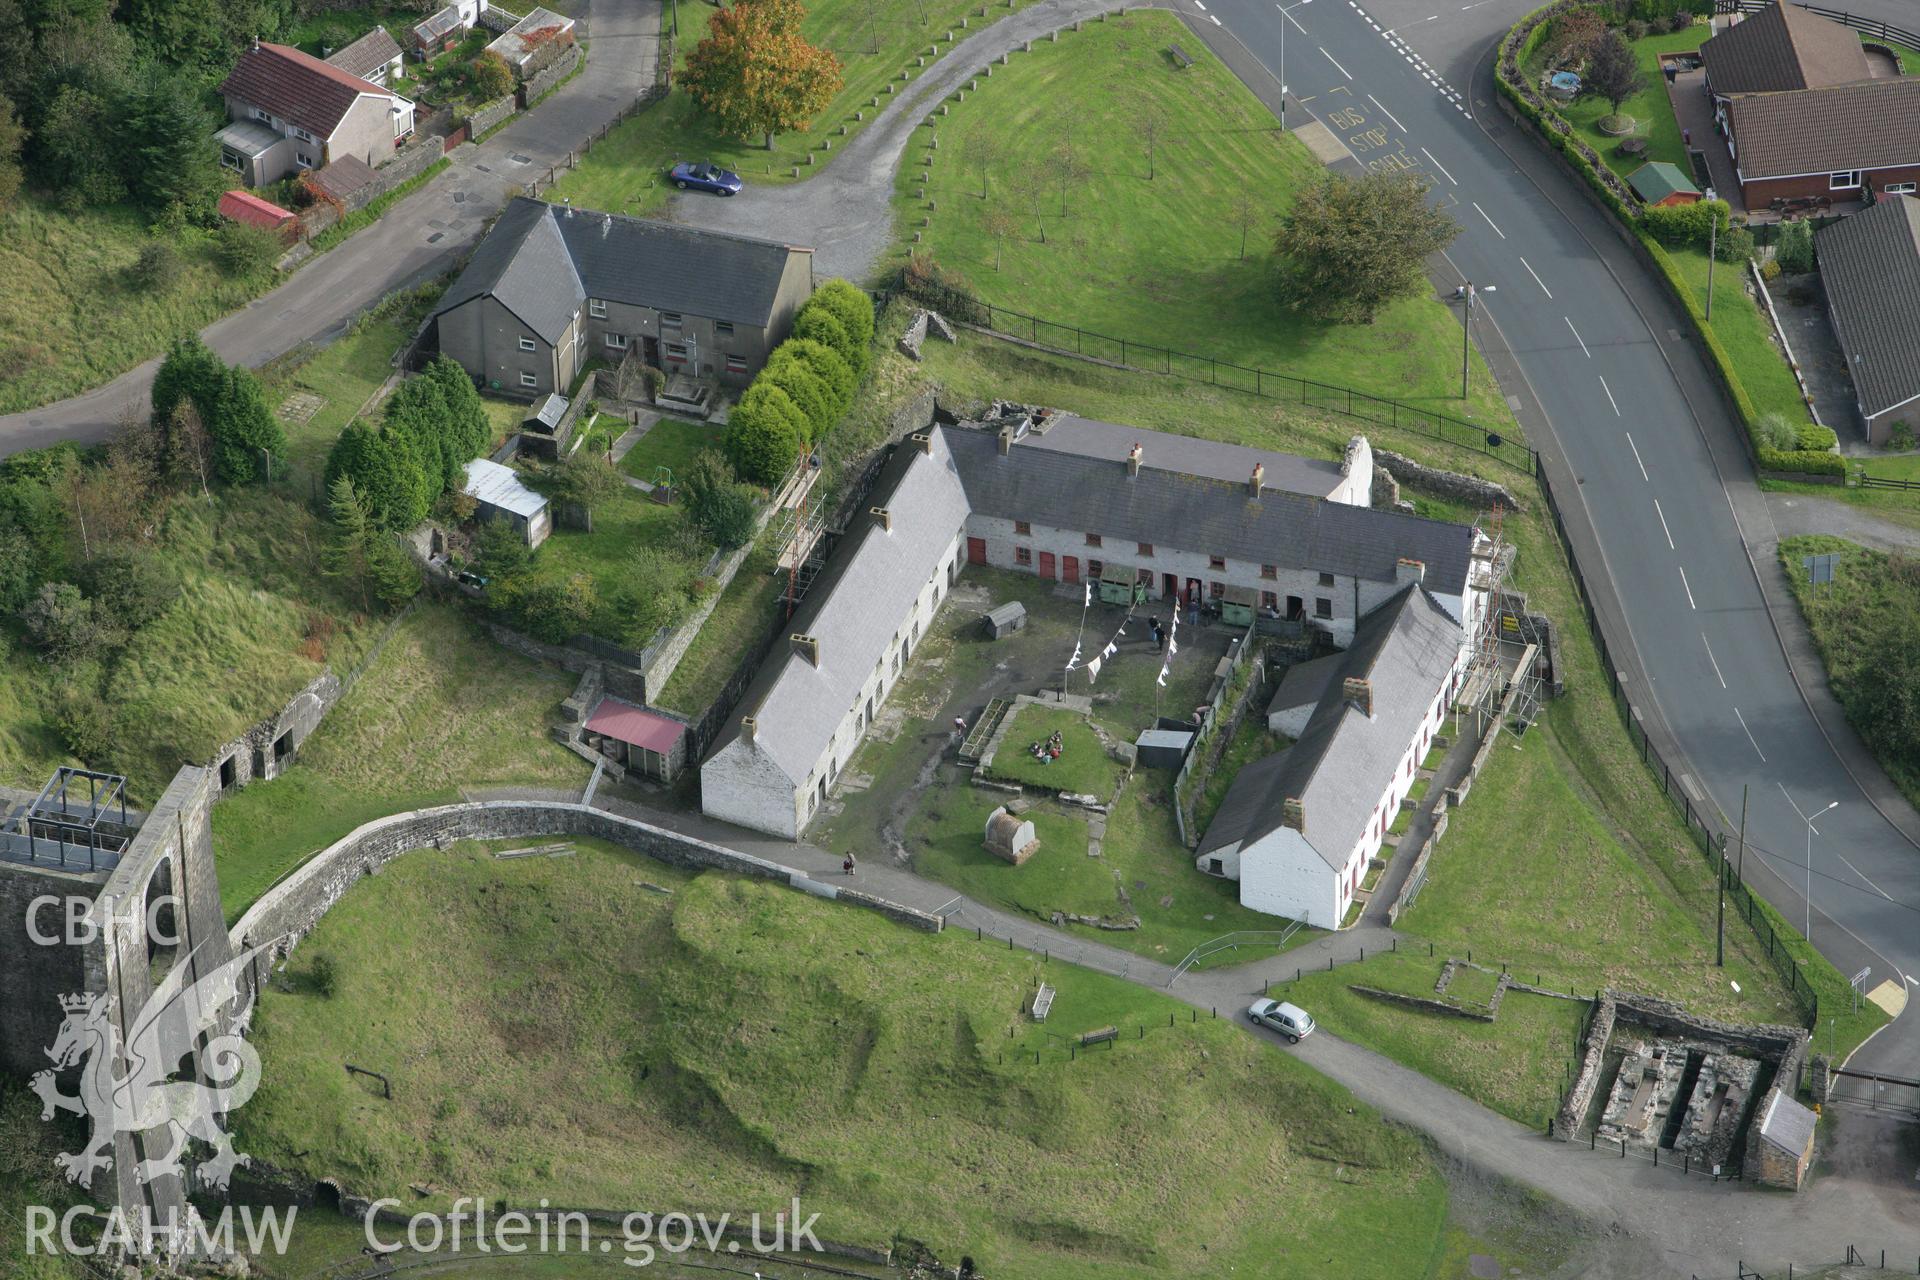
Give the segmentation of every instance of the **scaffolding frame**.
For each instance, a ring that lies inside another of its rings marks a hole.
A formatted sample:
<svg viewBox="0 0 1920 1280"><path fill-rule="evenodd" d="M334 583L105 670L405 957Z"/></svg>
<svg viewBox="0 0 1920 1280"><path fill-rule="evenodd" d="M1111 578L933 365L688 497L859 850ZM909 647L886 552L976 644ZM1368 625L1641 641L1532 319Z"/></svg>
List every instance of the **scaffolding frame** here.
<svg viewBox="0 0 1920 1280"><path fill-rule="evenodd" d="M1458 706L1474 717L1476 732L1482 734L1503 715L1516 733L1523 732L1537 717L1542 699L1542 682L1536 670L1545 643L1525 609L1512 602L1505 589L1516 551L1504 532L1504 508L1497 504L1476 523L1476 536L1469 579L1469 590L1481 595L1483 601L1471 641L1472 653ZM1518 656L1517 667L1508 655Z"/></svg>
<svg viewBox="0 0 1920 1280"><path fill-rule="evenodd" d="M32 801L6 817L0 825L0 856L33 864L48 862L63 869L77 868L83 858L88 872L111 868L131 842L134 828L128 823L124 776L61 765ZM81 781L88 785L84 803L71 790Z"/></svg>

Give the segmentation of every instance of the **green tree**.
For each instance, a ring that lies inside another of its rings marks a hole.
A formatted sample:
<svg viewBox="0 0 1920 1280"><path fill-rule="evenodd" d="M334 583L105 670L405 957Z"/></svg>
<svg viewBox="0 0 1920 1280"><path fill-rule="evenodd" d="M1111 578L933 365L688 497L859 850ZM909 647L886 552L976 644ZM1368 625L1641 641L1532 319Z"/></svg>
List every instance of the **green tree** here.
<svg viewBox="0 0 1920 1280"><path fill-rule="evenodd" d="M118 126L125 150L122 165L133 199L151 215L157 215L176 203L189 211L210 211L223 184L216 149L208 142L219 121L201 105L197 95L182 92L178 73L161 66L150 66L120 101ZM267 262L278 256L279 243L275 240Z"/></svg>
<svg viewBox="0 0 1920 1280"><path fill-rule="evenodd" d="M1399 298L1421 295L1428 287L1423 272L1425 259L1451 242L1460 229L1447 213L1428 204L1426 184L1410 176L1371 174L1358 177L1330 173L1300 192L1282 220L1275 247L1281 259L1281 293L1289 306L1343 323L1371 323L1381 309Z"/></svg>
<svg viewBox="0 0 1920 1280"><path fill-rule="evenodd" d="M823 440L838 420L841 406L828 385L804 360L787 351L784 344L774 352L755 380L755 385L764 384L779 388L802 410L806 419L805 441L810 444Z"/></svg>
<svg viewBox="0 0 1920 1280"><path fill-rule="evenodd" d="M504 96L512 92L514 83L511 69L499 55L490 51L484 51L470 62L467 69L468 80L476 97L484 101L490 101Z"/></svg>
<svg viewBox="0 0 1920 1280"><path fill-rule="evenodd" d="M322 574L340 579L356 592L363 611L369 608L368 551L371 541L379 532L368 502L356 489L353 478L343 470L331 478L328 485L329 511L332 527L320 553L319 561Z"/></svg>
<svg viewBox="0 0 1920 1280"><path fill-rule="evenodd" d="M492 425L472 378L457 361L445 355L437 355L427 366L423 373L439 387L446 406L452 430L451 438L457 443L462 469L466 462L486 454L492 442Z"/></svg>
<svg viewBox="0 0 1920 1280"><path fill-rule="evenodd" d="M1635 53L1620 32L1608 30L1593 43L1581 80L1580 90L1581 96L1596 96L1608 100L1612 114L1619 114L1621 103L1646 88L1646 79L1640 69Z"/></svg>
<svg viewBox="0 0 1920 1280"><path fill-rule="evenodd" d="M794 467L808 423L804 413L782 389L756 380L747 390L730 415L721 446L738 474L747 479L771 486Z"/></svg>
<svg viewBox="0 0 1920 1280"><path fill-rule="evenodd" d="M36 551L32 541L17 529L0 524L0 613L12 614L22 608L34 594L39 582Z"/></svg>
<svg viewBox="0 0 1920 1280"><path fill-rule="evenodd" d="M19 120L9 99L0 96L0 212L9 206L21 187L23 178L20 160L27 135L25 127ZM0 42L6 38L4 32L0 32Z"/></svg>
<svg viewBox="0 0 1920 1280"><path fill-rule="evenodd" d="M476 453L469 450L470 428L456 422L438 378L423 376L404 380L387 399L382 416L389 433L399 432L414 445L418 461L424 472L428 505L441 493L463 487L465 465Z"/></svg>
<svg viewBox="0 0 1920 1280"><path fill-rule="evenodd" d="M281 239L276 233L266 228L246 223L225 222L216 231L214 237L214 259L221 271L231 277L244 279L260 275L270 269L283 250Z"/></svg>
<svg viewBox="0 0 1920 1280"><path fill-rule="evenodd" d="M64 201L73 208L111 204L123 199L127 191L113 148L102 141L114 136L115 117L113 101L94 89L71 83L57 87L32 138L39 177L50 187L61 192Z"/></svg>
<svg viewBox="0 0 1920 1280"><path fill-rule="evenodd" d="M493 591L494 598L522 630L547 643L561 644L587 628L598 609L598 595L592 578L584 574L563 575L545 574L510 580L501 591Z"/></svg>
<svg viewBox="0 0 1920 1280"><path fill-rule="evenodd" d="M86 765L96 766L108 763L117 744L117 725L112 709L96 691L75 684L62 685L54 701L52 721L69 753Z"/></svg>
<svg viewBox="0 0 1920 1280"><path fill-rule="evenodd" d="M1780 227L1776 251L1776 260L1783 272L1798 274L1811 271L1816 263L1811 223L1803 220L1794 220L1783 223Z"/></svg>
<svg viewBox="0 0 1920 1280"><path fill-rule="evenodd" d="M725 552L744 544L753 535L755 518L754 496L750 487L740 482L723 455L712 449L698 454L683 474L678 493L683 513L702 535Z"/></svg>
<svg viewBox="0 0 1920 1280"><path fill-rule="evenodd" d="M799 31L806 11L797 0L737 0L731 7L719 9L710 20L708 35L689 53L679 81L723 132L745 139L760 134L771 151L774 133L808 129L816 115L830 103L842 84L840 61L830 52L807 43Z"/></svg>
<svg viewBox="0 0 1920 1280"><path fill-rule="evenodd" d="M864 373L867 355L864 345L859 343L833 311L826 307L809 304L797 314L792 331L792 337L819 342L836 352L857 374Z"/></svg>
<svg viewBox="0 0 1920 1280"><path fill-rule="evenodd" d="M389 608L398 608L418 594L422 584L422 577L419 567L407 553L396 536L388 531L378 531L368 545L367 575L374 596Z"/></svg>
<svg viewBox="0 0 1920 1280"><path fill-rule="evenodd" d="M604 455L596 451L583 448L559 462L548 474L544 484L554 498L589 511L597 504L616 494L625 487L624 481Z"/></svg>
<svg viewBox="0 0 1920 1280"><path fill-rule="evenodd" d="M168 561L152 548L123 544L109 547L88 561L82 573L82 586L93 607L117 627L130 632L138 630L163 615L179 595L180 580Z"/></svg>
<svg viewBox="0 0 1920 1280"><path fill-rule="evenodd" d="M233 366L225 371L215 411L209 418L214 474L227 485L268 481L283 465L285 434L268 403L262 383L250 370Z"/></svg>
<svg viewBox="0 0 1920 1280"><path fill-rule="evenodd" d="M216 408L226 370L223 362L196 336L189 335L174 340L156 374L150 390L151 416L155 423L163 426L171 421L178 406L184 401L193 404L203 422L210 421Z"/></svg>
<svg viewBox="0 0 1920 1280"><path fill-rule="evenodd" d="M474 538L474 563L478 572L495 584L504 584L526 573L531 566L533 554L524 537L510 521L493 520L480 523Z"/></svg>
<svg viewBox="0 0 1920 1280"><path fill-rule="evenodd" d="M109 646L112 630L77 585L63 582L47 582L21 612L21 619L29 640L59 660L74 661L93 657Z"/></svg>
<svg viewBox="0 0 1920 1280"><path fill-rule="evenodd" d="M795 337L783 343L774 352L774 359L799 359L827 384L838 406L836 418L851 406L858 387L858 374L837 351L816 340Z"/></svg>
<svg viewBox="0 0 1920 1280"><path fill-rule="evenodd" d="M865 291L845 279L834 278L828 280L817 289L806 305L831 312L840 323L860 352L860 359L848 361L856 374L863 372L866 365L865 355L874 337L876 322L873 300Z"/></svg>
<svg viewBox="0 0 1920 1280"><path fill-rule="evenodd" d="M142 246L133 264L128 271L128 279L135 289L145 293L158 293L168 290L178 278L180 264L178 254L170 242L160 239L148 239Z"/></svg>
<svg viewBox="0 0 1920 1280"><path fill-rule="evenodd" d="M324 478L330 494L341 477L351 480L354 491L364 500L371 519L380 527L388 529L412 528L425 518L429 502L422 499L419 470L409 449L399 446L389 432L356 418L343 430L329 454Z"/></svg>

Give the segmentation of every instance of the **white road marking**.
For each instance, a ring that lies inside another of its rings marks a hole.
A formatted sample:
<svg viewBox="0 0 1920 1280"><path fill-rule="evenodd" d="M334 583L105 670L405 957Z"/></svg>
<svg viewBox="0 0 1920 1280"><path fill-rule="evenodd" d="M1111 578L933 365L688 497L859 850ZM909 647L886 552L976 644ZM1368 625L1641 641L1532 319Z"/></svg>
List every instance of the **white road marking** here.
<svg viewBox="0 0 1920 1280"><path fill-rule="evenodd" d="M1476 202L1472 202L1474 207L1488 224L1503 240L1506 238L1499 228L1480 206Z"/></svg>
<svg viewBox="0 0 1920 1280"><path fill-rule="evenodd" d="M1669 544L1670 549L1677 550L1669 528L1665 520L1663 510L1657 498L1653 501L1665 536Z"/></svg>
<svg viewBox="0 0 1920 1280"><path fill-rule="evenodd" d="M1626 437L1635 458L1637 464L1642 473L1644 481L1650 481L1650 478L1629 432Z"/></svg>
<svg viewBox="0 0 1920 1280"><path fill-rule="evenodd" d="M1280 10L1283 17L1288 21L1292 22L1296 29L1305 35L1305 31L1296 18L1283 6L1276 2L1276 8Z"/></svg>
<svg viewBox="0 0 1920 1280"><path fill-rule="evenodd" d="M1194 0L1195 5L1200 11L1204 12L1208 11L1206 5L1200 0Z"/></svg>
<svg viewBox="0 0 1920 1280"><path fill-rule="evenodd" d="M1745 733L1757 754L1763 763L1767 762L1766 757L1759 747L1737 706L1735 708L1736 716L1739 720Z"/></svg>
<svg viewBox="0 0 1920 1280"><path fill-rule="evenodd" d="M1604 377L1601 375L1599 379L1616 416L1621 416L1621 412Z"/></svg>
<svg viewBox="0 0 1920 1280"><path fill-rule="evenodd" d="M1697 606L1691 594L1690 587L1687 581L1683 566L1679 566L1679 572L1682 579L1683 587L1689 601L1690 608L1697 610Z"/></svg>
<svg viewBox="0 0 1920 1280"><path fill-rule="evenodd" d="M1440 173L1453 185L1459 185L1450 173L1423 145L1421 151Z"/></svg>
<svg viewBox="0 0 1920 1280"><path fill-rule="evenodd" d="M1223 25L1218 16L1209 14L1209 18L1217 25Z"/></svg>
<svg viewBox="0 0 1920 1280"><path fill-rule="evenodd" d="M1405 126L1386 108L1369 92L1367 97L1394 125L1398 129L1406 133Z"/></svg>
<svg viewBox="0 0 1920 1280"><path fill-rule="evenodd" d="M1553 295L1543 281L1522 256L1520 260L1523 266L1551 301Z"/></svg>
<svg viewBox="0 0 1920 1280"><path fill-rule="evenodd" d="M1353 77L1346 70L1332 55L1323 48L1319 49L1327 58L1341 73L1348 81L1352 81Z"/></svg>
<svg viewBox="0 0 1920 1280"><path fill-rule="evenodd" d="M1723 690L1728 687L1718 666L1704 632L1701 633L1704 646L1717 678Z"/></svg>
<svg viewBox="0 0 1920 1280"><path fill-rule="evenodd" d="M1590 360L1591 354L1583 340L1574 326L1570 318L1563 317L1569 328L1573 333L1583 352Z"/></svg>

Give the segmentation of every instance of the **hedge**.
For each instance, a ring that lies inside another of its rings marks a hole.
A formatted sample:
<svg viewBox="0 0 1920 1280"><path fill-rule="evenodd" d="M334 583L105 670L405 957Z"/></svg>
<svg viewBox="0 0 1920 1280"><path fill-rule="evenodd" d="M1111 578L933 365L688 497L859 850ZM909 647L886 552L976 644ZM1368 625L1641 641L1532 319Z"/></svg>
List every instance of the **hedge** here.
<svg viewBox="0 0 1920 1280"><path fill-rule="evenodd" d="M1649 225L1627 185L1589 147L1572 133L1572 126L1532 89L1520 68L1545 39L1550 21L1561 13L1584 5L1585 0L1555 0L1523 17L1503 38L1496 66L1496 87L1590 186L1612 212L1625 223L1660 270L1671 292L1683 304L1748 434L1749 442L1761 470L1820 475L1845 476L1845 462L1839 455L1809 446L1785 452L1763 445L1757 433L1758 414L1729 355L1707 323L1701 306L1670 256L1651 232L1677 229ZM1810 446L1825 434L1829 446L1837 439L1831 431L1808 424L1800 433L1801 444ZM1685 217L1668 221L1692 222Z"/></svg>

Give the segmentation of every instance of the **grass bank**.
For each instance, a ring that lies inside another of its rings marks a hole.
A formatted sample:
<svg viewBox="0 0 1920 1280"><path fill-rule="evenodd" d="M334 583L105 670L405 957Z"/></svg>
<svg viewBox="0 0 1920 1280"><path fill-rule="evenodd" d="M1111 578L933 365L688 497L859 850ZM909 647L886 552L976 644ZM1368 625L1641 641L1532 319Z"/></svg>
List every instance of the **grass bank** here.
<svg viewBox="0 0 1920 1280"><path fill-rule="evenodd" d="M1084 25L994 68L933 130L918 130L896 180L894 207L903 242L918 232L922 248L965 276L981 299L1099 333L1392 397L1519 434L1504 401L1475 353L1470 398L1459 399L1459 318L1431 296L1397 301L1366 327L1330 324L1310 312L1290 310L1280 298L1272 258L1272 236L1295 191L1319 178L1324 170L1240 81L1168 12L1144 10ZM1243 192L1258 202L1244 239L1230 212ZM1144 117L1164 121L1151 158L1139 122ZM1195 65L1179 70L1166 50L1177 42L1193 56ZM1012 227L998 228L990 215L1013 214ZM982 174L981 148L996 152Z"/></svg>
<svg viewBox="0 0 1920 1280"><path fill-rule="evenodd" d="M264 1084L240 1119L240 1146L272 1164L429 1207L459 1191L502 1200L766 1212L799 1194L826 1237L876 1246L919 1241L944 1260L969 1253L988 1274L1143 1277L1198 1273L1317 1277L1334 1255L1350 1277L1424 1275L1441 1235L1446 1193L1417 1140L1386 1125L1337 1086L1223 1021L1189 1022L1186 1007L1139 987L952 935L927 936L778 887L706 875L692 880L623 852L580 841L575 858L499 861L473 844L408 856L355 887L301 946L285 982L265 996L256 1024ZM1057 1037L1105 1026L1146 1032L1072 1061ZM1045 1030L1021 1012L1041 976L1059 991ZM391 1075L391 1101L340 1072L342 1058ZM316 956L330 957L339 979L328 998L311 981ZM1284 1241L1256 1204L1290 1206ZM773 1011L766 992L809 993ZM1123 1167L1129 1176L1089 1178L1088 1169ZM437 1188L419 1202L409 1183Z"/></svg>

